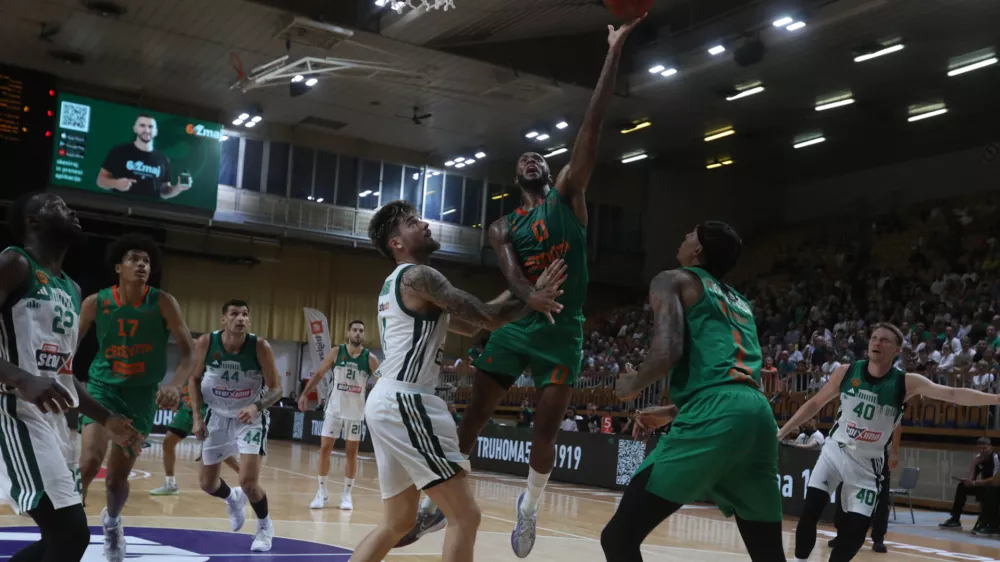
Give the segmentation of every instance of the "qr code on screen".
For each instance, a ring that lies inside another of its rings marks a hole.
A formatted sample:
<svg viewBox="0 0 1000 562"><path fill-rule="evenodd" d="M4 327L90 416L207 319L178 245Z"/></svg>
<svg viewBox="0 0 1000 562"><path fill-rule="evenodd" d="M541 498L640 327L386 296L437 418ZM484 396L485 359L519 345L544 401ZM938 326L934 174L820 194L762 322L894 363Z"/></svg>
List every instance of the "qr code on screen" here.
<svg viewBox="0 0 1000 562"><path fill-rule="evenodd" d="M621 438L618 442L618 456L616 480L616 485L627 485L646 456L646 443L643 441L635 441Z"/></svg>
<svg viewBox="0 0 1000 562"><path fill-rule="evenodd" d="M66 101L61 102L60 120L59 125L62 129L72 130L84 133L88 133L89 129L91 109L90 106L75 103Z"/></svg>

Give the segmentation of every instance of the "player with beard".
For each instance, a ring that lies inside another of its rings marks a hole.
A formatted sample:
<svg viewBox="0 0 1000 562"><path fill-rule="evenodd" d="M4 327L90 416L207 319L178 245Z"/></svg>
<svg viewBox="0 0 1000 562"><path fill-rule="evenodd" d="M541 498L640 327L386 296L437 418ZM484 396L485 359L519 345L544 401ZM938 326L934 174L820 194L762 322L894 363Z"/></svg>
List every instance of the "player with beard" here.
<svg viewBox="0 0 1000 562"><path fill-rule="evenodd" d="M194 344L177 302L171 295L147 284L151 272L161 264L161 255L155 243L147 237L130 233L109 244L107 259L118 275L118 283L86 298L83 303L80 321L80 339L95 323L98 341L98 352L90 366L87 388L97 401L113 412L126 416L144 437L149 435L157 409L174 409L179 403L184 384L194 362ZM113 446L107 462L106 490L107 504L102 514L105 556L109 562L121 562L125 558L126 545L120 514L130 492L128 477L139 455ZM107 453L109 434L93 419L84 415L81 419L82 432L81 473L84 502L90 484L98 473ZM180 363L171 382L161 386L167 372L167 342L170 335L174 337L180 352Z"/></svg>
<svg viewBox="0 0 1000 562"><path fill-rule="evenodd" d="M22 246L9 247L0 254L0 427L0 494L9 500L16 514L26 513L38 524L42 539L11 556L13 562L80 562L91 539L81 500L74 442L63 412L75 407L99 423L120 446L138 451L143 439L126 418L110 412L91 397L72 373L72 354L76 346L80 312L80 289L61 269L68 249L83 237L76 214L57 195L36 193L21 197L11 209L9 220L14 237Z"/></svg>
<svg viewBox="0 0 1000 562"><path fill-rule="evenodd" d="M169 157L154 148L154 140L158 133L156 119L149 115L139 114L133 126L134 140L129 143L113 146L106 156L96 180L97 186L108 191L126 192L134 196L157 199L170 199L189 189L190 184L171 183L171 171Z"/></svg>
<svg viewBox="0 0 1000 562"><path fill-rule="evenodd" d="M845 514L837 527L838 534L830 558L830 562L847 562L853 559L864 543L882 487L888 484L881 477L887 445L904 412L904 403L912 397L919 396L965 406L1000 405L1000 397L970 389L941 386L916 373L906 373L893 366L901 350L903 335L899 328L889 323L875 324L868 345L868 358L838 368L832 373L828 382L817 394L799 408L777 434L779 442L795 427L812 418L830 401L839 396L840 404L836 422L828 437L808 483L805 502L796 530L795 553L796 561L806 561L815 547L817 522L838 486L843 484L840 498Z"/></svg>
<svg viewBox="0 0 1000 562"><path fill-rule="evenodd" d="M328 500L326 481L330 468L330 456L337 438L342 437L345 443L345 466L344 489L341 495L339 508L343 510L353 510L351 493L357 468L357 457L364 421L365 390L368 382L378 367L379 360L364 347L365 324L360 320L353 320L348 327L348 343L339 345L327 355L302 392L298 402L299 409L305 413L307 406L307 395L319 386L327 371L333 369L333 380L327 398L322 431L319 467L319 490L310 505L310 509L322 509Z"/></svg>
<svg viewBox="0 0 1000 562"><path fill-rule="evenodd" d="M471 454L479 435L518 376L529 367L538 391L526 490L516 499L516 525L511 536L511 545L517 557L526 557L534 545L538 505L555 461L554 447L563 415L566 411L581 368L584 318L582 310L589 280L586 249L588 217L585 194L597 160L600 129L612 99L621 51L629 34L644 18L639 18L617 29L609 25L608 40L609 48L600 77L575 142L569 163L563 167L553 184L546 158L535 152L524 153L518 160L515 180L522 190L523 206L490 225L489 237L511 292L537 312L493 332L483 352L472 364L476 369L473 392L459 427L460 450L466 455ZM534 282L546 267L557 259L564 259L569 275L558 303L549 304L535 291ZM411 532L397 546L403 546L444 525L444 515L427 497Z"/></svg>
<svg viewBox="0 0 1000 562"><path fill-rule="evenodd" d="M421 489L439 505L450 521L444 539L442 558L445 562L471 562L481 515L468 481L469 462L459 450L455 424L446 402L436 395L442 350L448 330L471 337L484 328L495 329L526 314L530 309L507 292L488 304L451 285L441 273L428 265L431 254L441 246L432 237L428 222L422 221L411 203L396 200L383 206L369 222L369 238L382 254L393 260L395 267L382 285L378 299L378 320L385 359L379 367L379 379L365 404L365 418L372 438L383 505L383 521L359 543L351 557L351 562L379 562L408 531L417 513ZM565 263L558 259L539 277L538 289L549 305L560 295L559 286L564 280Z"/></svg>

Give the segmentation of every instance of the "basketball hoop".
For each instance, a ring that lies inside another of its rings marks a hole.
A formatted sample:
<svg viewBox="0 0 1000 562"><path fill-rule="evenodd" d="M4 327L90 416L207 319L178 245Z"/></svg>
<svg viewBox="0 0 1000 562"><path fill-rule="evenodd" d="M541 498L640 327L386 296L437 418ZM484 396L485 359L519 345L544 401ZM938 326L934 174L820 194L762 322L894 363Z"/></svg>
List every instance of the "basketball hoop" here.
<svg viewBox="0 0 1000 562"><path fill-rule="evenodd" d="M436 10L441 9L445 11L456 8L453 0L376 0L376 5L389 7L400 14L404 11L404 8L408 7L413 10Z"/></svg>

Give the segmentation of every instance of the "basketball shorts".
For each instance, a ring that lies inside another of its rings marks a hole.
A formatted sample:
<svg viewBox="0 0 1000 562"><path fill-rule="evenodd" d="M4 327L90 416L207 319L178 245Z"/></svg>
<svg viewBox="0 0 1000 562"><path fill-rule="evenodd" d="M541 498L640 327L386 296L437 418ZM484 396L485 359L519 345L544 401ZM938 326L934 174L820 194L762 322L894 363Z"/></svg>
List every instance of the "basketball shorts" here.
<svg viewBox="0 0 1000 562"><path fill-rule="evenodd" d="M167 427L167 431L176 434L182 439L187 437L191 433L193 426L192 410L189 403L184 402L180 407L176 413L174 413L171 423ZM204 418L207 413L207 406L202 404L202 417Z"/></svg>
<svg viewBox="0 0 1000 562"><path fill-rule="evenodd" d="M324 414L324 421L321 434L322 437L336 439L341 436L345 441L353 441L358 442L362 440L364 420L351 420L339 417L327 410Z"/></svg>
<svg viewBox="0 0 1000 562"><path fill-rule="evenodd" d="M727 517L735 515L747 521L769 522L782 521L782 497L776 482L778 477L778 456L777 427L772 410L766 398L760 391L742 384L732 384L702 391L681 408L668 433L661 437L655 449L638 468L636 473L653 466L645 491L664 499L682 505L700 501L713 501Z"/></svg>
<svg viewBox="0 0 1000 562"><path fill-rule="evenodd" d="M202 450L202 460L204 465L213 465L218 464L230 457L241 455L255 455L266 456L267 435L269 426L269 414L267 410L257 415L252 424L246 424L235 418L215 415L209 407L206 418L207 437L204 442Z"/></svg>
<svg viewBox="0 0 1000 562"><path fill-rule="evenodd" d="M113 413L122 415L131 420L136 430L144 436L148 436L152 429L155 416L158 409L156 402L157 386L145 386L137 387L107 384L92 378L87 384L87 392L99 403ZM94 423L94 420L86 416L81 416L81 427Z"/></svg>
<svg viewBox="0 0 1000 562"><path fill-rule="evenodd" d="M13 394L3 393L0 397L0 489L0 495L9 502L18 515L36 509L42 496L48 496L56 510L81 503L80 489L81 485L74 442L64 414L44 413L33 405L18 398Z"/></svg>
<svg viewBox="0 0 1000 562"><path fill-rule="evenodd" d="M823 447L808 483L808 487L820 489L831 495L836 492L838 485L843 484L840 499L843 510L871 517L874 511L881 487L889 484L882 481L881 473L885 459L883 455L877 458L860 458L851 453L850 449L829 438Z"/></svg>
<svg viewBox="0 0 1000 562"><path fill-rule="evenodd" d="M365 418L371 435L377 466L382 498L387 499L398 495L411 486L424 490L444 482L470 469L470 463L459 451L456 425L444 400L434 395L434 389L383 378L373 388L366 403Z"/></svg>
<svg viewBox="0 0 1000 562"><path fill-rule="evenodd" d="M505 325L492 333L484 350L473 362L473 366L477 369L509 380L499 382L509 388L517 378L529 368L536 388L541 388L551 384L572 386L577 382L581 368L584 318L581 314L568 316L565 310L561 315L555 315L556 323L551 325L543 315L534 313L518 322Z"/></svg>

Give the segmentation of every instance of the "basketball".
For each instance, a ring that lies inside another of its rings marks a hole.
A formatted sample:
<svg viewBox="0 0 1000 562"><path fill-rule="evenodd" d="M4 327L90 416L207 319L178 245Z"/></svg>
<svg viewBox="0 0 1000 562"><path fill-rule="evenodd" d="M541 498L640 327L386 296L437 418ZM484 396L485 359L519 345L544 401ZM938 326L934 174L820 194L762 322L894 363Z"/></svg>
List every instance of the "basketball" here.
<svg viewBox="0 0 1000 562"><path fill-rule="evenodd" d="M642 16L648 12L653 3L653 0L603 0L605 7L616 16L628 20L632 20Z"/></svg>

